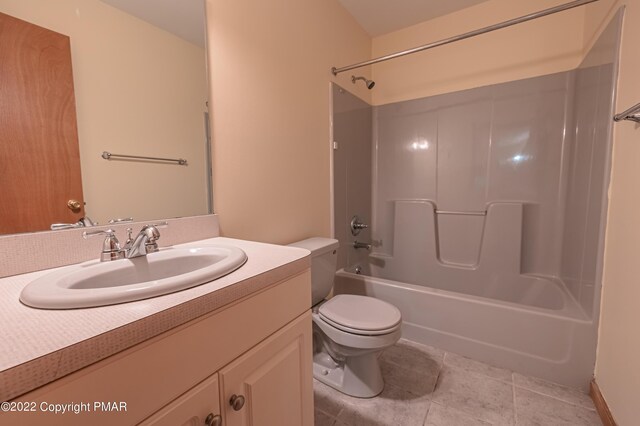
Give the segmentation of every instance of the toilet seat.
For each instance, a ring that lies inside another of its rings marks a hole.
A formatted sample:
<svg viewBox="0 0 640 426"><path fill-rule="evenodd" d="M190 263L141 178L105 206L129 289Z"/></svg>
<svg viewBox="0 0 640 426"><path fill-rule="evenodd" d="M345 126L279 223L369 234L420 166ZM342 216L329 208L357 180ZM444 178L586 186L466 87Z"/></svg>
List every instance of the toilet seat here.
<svg viewBox="0 0 640 426"><path fill-rule="evenodd" d="M321 319L330 325L342 331L354 334L368 336L389 334L399 329L401 322L401 313L395 306L373 297L341 294L334 297L319 306L318 313Z"/></svg>

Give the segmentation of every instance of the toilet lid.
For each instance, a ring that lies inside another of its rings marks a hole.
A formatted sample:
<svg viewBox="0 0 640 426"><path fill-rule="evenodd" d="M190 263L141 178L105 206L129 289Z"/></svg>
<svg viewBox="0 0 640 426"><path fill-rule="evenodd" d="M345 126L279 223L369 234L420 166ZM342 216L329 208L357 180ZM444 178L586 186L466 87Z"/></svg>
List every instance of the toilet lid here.
<svg viewBox="0 0 640 426"><path fill-rule="evenodd" d="M321 317L333 325L346 327L350 329L370 332L388 330L397 326L401 320L401 313L396 307L386 302L372 297L340 294L342 295L337 295L320 305L318 312Z"/></svg>

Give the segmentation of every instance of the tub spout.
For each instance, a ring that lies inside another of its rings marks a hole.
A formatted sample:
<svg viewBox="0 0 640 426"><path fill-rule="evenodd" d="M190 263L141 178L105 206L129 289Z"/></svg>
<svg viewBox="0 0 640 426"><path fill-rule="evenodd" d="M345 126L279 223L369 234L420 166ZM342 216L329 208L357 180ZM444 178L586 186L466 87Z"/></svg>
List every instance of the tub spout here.
<svg viewBox="0 0 640 426"><path fill-rule="evenodd" d="M371 250L372 246L373 245L369 243L357 242L359 241L355 241L353 242L353 246L355 249L359 249L364 248L368 250Z"/></svg>

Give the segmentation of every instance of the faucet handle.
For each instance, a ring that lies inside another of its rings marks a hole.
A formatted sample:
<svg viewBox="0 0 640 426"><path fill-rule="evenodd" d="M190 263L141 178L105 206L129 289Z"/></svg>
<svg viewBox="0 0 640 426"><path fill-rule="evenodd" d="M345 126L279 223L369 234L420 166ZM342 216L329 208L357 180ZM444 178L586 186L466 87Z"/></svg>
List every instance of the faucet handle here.
<svg viewBox="0 0 640 426"><path fill-rule="evenodd" d="M99 225L99 223L92 220L87 216L84 216L77 222L82 224L82 226L89 227L95 226Z"/></svg>
<svg viewBox="0 0 640 426"><path fill-rule="evenodd" d="M362 222L361 222L360 218L356 215L354 215L351 220L350 222L350 226L351 232L353 236L357 236L360 232L361 230L369 228L368 227L368 225Z"/></svg>
<svg viewBox="0 0 640 426"><path fill-rule="evenodd" d="M106 230L85 231L84 231L82 235L84 239L87 239L94 236L101 235L107 235L107 237L114 237L115 239L115 231L112 229L108 229Z"/></svg>
<svg viewBox="0 0 640 426"><path fill-rule="evenodd" d="M85 227L79 222L75 223L55 223L50 225L50 229L53 230L73 229L74 228Z"/></svg>
<svg viewBox="0 0 640 426"><path fill-rule="evenodd" d="M105 261L121 259L125 257L125 253L121 248L118 240L113 229L104 230L88 231L83 232L83 238L87 239L94 236L101 235L106 235L103 245L101 255L101 261Z"/></svg>
<svg viewBox="0 0 640 426"><path fill-rule="evenodd" d="M131 227L127 227L129 228L126 228L127 235L127 239L125 243L125 248L129 248L133 242L132 233L133 229Z"/></svg>
<svg viewBox="0 0 640 426"><path fill-rule="evenodd" d="M108 223L110 224L125 223L129 222L133 222L133 217L128 217L126 218L120 218L110 219Z"/></svg>

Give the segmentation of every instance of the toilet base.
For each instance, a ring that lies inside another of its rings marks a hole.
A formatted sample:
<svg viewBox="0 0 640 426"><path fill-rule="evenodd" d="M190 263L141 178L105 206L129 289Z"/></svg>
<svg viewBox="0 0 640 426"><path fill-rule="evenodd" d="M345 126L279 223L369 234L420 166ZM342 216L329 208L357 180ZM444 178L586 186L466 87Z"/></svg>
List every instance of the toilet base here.
<svg viewBox="0 0 640 426"><path fill-rule="evenodd" d="M345 361L337 363L325 352L319 352L314 355L313 366L313 370L314 378L323 383L343 393L354 397L363 398L371 398L380 394L384 387L384 383L377 357L378 352L368 353L363 355L346 357Z"/></svg>

